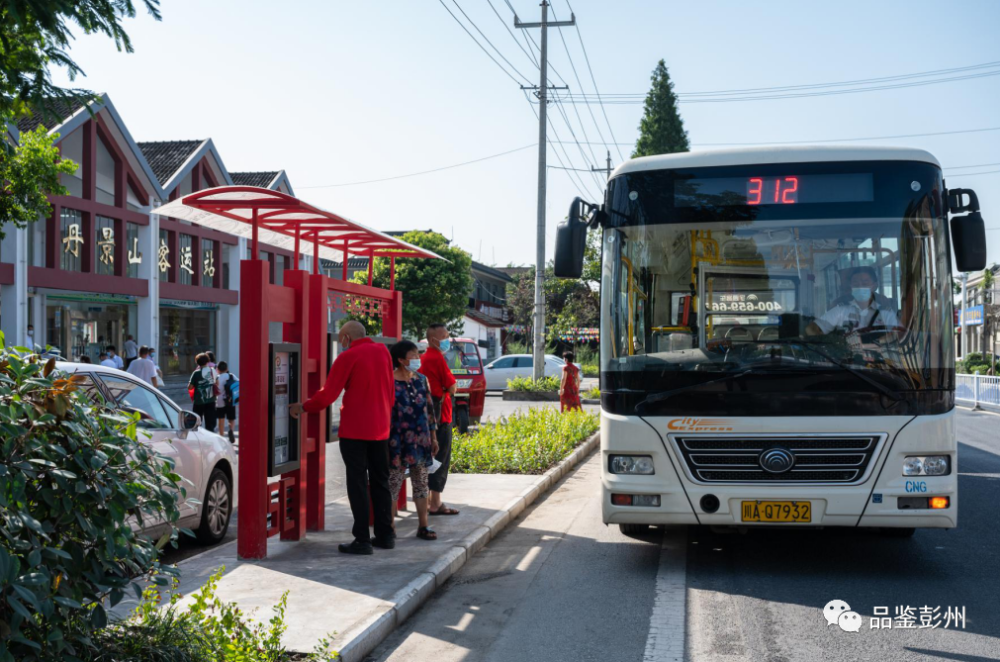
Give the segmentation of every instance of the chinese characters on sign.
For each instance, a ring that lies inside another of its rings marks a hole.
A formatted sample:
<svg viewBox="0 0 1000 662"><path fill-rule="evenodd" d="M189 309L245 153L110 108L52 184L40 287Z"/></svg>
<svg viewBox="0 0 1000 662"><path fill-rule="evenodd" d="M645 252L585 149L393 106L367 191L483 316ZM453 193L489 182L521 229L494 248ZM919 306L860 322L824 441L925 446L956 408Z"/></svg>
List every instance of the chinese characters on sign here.
<svg viewBox="0 0 1000 662"><path fill-rule="evenodd" d="M206 250L203 261L203 275L209 278L214 278L216 271L214 264L214 257L213 250Z"/></svg>
<svg viewBox="0 0 1000 662"><path fill-rule="evenodd" d="M193 262L192 251L190 246L181 247L179 267L193 276L192 260Z"/></svg>
<svg viewBox="0 0 1000 662"><path fill-rule="evenodd" d="M925 606L919 608L907 606L895 606L895 617L889 617L889 608L885 606L877 606L873 608L874 616L870 618L870 629L932 629L940 627L944 629L965 629L966 623L966 612L965 607L945 607L943 612L940 606L933 607Z"/></svg>
<svg viewBox="0 0 1000 662"><path fill-rule="evenodd" d="M67 236L62 239L64 246L64 252L70 253L75 257L80 257L80 245L86 242L80 232L80 225L75 223L67 226Z"/></svg>
<svg viewBox="0 0 1000 662"><path fill-rule="evenodd" d="M100 260L104 265L112 266L114 262L114 249L115 245L114 238L114 232L112 228L106 227L101 229L101 240L97 243L101 250Z"/></svg>
<svg viewBox="0 0 1000 662"><path fill-rule="evenodd" d="M161 238L158 253L158 266L161 273L165 273L171 266L169 260L170 250L163 238Z"/></svg>
<svg viewBox="0 0 1000 662"><path fill-rule="evenodd" d="M138 238L133 238L133 246L129 249L128 254L128 260L129 264L142 264L142 253L138 249Z"/></svg>

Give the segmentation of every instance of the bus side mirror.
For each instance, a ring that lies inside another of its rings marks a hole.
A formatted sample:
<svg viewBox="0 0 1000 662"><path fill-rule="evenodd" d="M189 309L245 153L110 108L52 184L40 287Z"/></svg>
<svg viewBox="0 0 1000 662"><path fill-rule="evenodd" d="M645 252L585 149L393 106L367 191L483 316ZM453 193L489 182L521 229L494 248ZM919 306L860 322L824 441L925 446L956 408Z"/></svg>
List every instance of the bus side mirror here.
<svg viewBox="0 0 1000 662"><path fill-rule="evenodd" d="M960 272L982 271L986 266L986 238L984 221L979 211L978 197L972 189L950 189L948 193L948 206L951 213L970 212L963 216L953 216L950 223L952 240L956 261L956 269Z"/></svg>
<svg viewBox="0 0 1000 662"><path fill-rule="evenodd" d="M587 233L587 222L581 219L584 202L578 197L573 200L571 205L568 218L557 226L554 262L554 273L557 278L580 278L582 275Z"/></svg>

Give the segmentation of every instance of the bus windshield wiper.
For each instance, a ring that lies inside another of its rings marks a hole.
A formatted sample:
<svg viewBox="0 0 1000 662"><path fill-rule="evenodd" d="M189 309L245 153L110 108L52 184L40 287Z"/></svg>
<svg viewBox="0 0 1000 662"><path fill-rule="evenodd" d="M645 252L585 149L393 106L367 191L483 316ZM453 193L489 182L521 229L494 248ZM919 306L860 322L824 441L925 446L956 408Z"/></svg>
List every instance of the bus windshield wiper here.
<svg viewBox="0 0 1000 662"><path fill-rule="evenodd" d="M801 346L813 352L838 368L851 374L865 382L895 402L899 402L903 400L904 396L858 370L836 360L826 352L818 348L815 341L789 339L764 340L763 342L767 344L781 344L795 346Z"/></svg>

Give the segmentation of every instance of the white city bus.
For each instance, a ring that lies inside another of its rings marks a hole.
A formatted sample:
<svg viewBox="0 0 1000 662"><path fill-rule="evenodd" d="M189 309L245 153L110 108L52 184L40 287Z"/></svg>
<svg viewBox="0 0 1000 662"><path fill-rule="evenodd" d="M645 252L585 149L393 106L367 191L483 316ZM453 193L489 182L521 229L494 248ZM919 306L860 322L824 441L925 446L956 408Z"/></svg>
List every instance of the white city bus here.
<svg viewBox="0 0 1000 662"><path fill-rule="evenodd" d="M946 189L939 163L930 153L915 149L810 147L730 150L643 157L624 163L612 174L602 206L575 200L569 218L558 228L555 275L579 277L588 228L602 234L601 329L601 441L603 519L632 535L654 525L878 527L902 537L921 527L951 528L958 524L951 244L958 272L985 267L985 230L973 191Z"/></svg>

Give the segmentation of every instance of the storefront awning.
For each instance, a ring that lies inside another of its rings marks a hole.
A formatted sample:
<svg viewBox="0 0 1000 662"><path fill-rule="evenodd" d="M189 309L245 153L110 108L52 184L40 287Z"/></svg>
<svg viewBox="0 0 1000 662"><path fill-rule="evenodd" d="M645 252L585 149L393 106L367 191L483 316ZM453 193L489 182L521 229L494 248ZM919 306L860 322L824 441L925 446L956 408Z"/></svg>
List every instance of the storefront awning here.
<svg viewBox="0 0 1000 662"><path fill-rule="evenodd" d="M199 191L181 197L155 209L153 213L187 221L233 235L244 237L292 252L297 255L301 252L343 264L348 256L398 258L396 257L442 259L438 255L335 214L318 208L279 191L250 186L224 186Z"/></svg>

